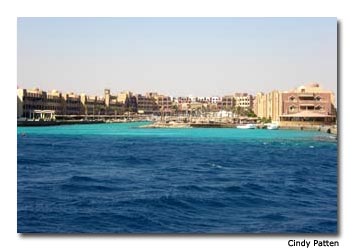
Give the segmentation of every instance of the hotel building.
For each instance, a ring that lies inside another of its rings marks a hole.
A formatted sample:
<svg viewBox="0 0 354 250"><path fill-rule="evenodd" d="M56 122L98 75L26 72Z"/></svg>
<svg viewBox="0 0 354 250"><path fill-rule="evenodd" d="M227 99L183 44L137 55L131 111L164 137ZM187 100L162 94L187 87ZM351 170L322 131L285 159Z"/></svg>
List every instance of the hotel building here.
<svg viewBox="0 0 354 250"><path fill-rule="evenodd" d="M245 109L252 110L253 108L253 96L248 94L249 93L235 93L235 107L240 107Z"/></svg>
<svg viewBox="0 0 354 250"><path fill-rule="evenodd" d="M280 122L284 126L290 126L295 124L299 125L304 124L310 124L314 125L319 124L330 124L335 122L335 112L334 102L335 100L333 92L322 89L318 83L311 83L291 90L282 92L276 90L266 94L262 93L257 93L256 98L255 112L258 117L265 118L269 118L273 121Z"/></svg>
<svg viewBox="0 0 354 250"><path fill-rule="evenodd" d="M84 115L91 116L105 114L106 110L105 101L103 97L91 96L83 94L81 94L81 98L80 96L82 106L84 111Z"/></svg>
<svg viewBox="0 0 354 250"><path fill-rule="evenodd" d="M63 94L56 90L48 92L38 89L17 89L17 104L18 118L24 117L30 119L67 119L108 118L112 116L127 114L131 112L141 114L167 114L171 115L180 112L183 114L190 112L216 112L222 110L235 112L235 108L249 110L253 110L259 118L266 118L285 126L308 124L333 124L336 120L335 98L333 92L321 88L319 84L315 83L311 83L291 90L282 92L275 90L268 93L257 93L255 97L246 93L236 93L233 95L227 95L221 98L217 97L201 97L195 98L191 96L174 98L154 92L147 93L144 95L134 95L132 92L126 91L121 92L116 95L112 95L109 89L104 89L104 97L93 96L84 94L78 95L74 93L69 93Z"/></svg>
<svg viewBox="0 0 354 250"><path fill-rule="evenodd" d="M140 114L156 114L160 112L159 107L157 103L156 104L156 99L149 94L147 93L146 95L142 95L140 94L136 95L137 108L137 112Z"/></svg>
<svg viewBox="0 0 354 250"><path fill-rule="evenodd" d="M80 115L84 112L83 111L81 104L81 97L78 95L71 92L72 93L68 93L63 96L64 102L63 111L63 115L69 115L71 116Z"/></svg>
<svg viewBox="0 0 354 250"><path fill-rule="evenodd" d="M162 112L166 112L170 113L172 110L171 111L172 106L172 102L170 96L160 95L159 95L155 97L155 99L156 101L160 111Z"/></svg>
<svg viewBox="0 0 354 250"><path fill-rule="evenodd" d="M106 110L105 114L108 115L116 115L123 114L125 111L125 103L120 102L118 98L118 95L112 95L109 89L105 89L104 91L104 95Z"/></svg>
<svg viewBox="0 0 354 250"><path fill-rule="evenodd" d="M231 95L227 95L229 96L223 96L219 105L219 108L223 110L228 110L228 111L232 110L235 106L236 102L235 97Z"/></svg>
<svg viewBox="0 0 354 250"><path fill-rule="evenodd" d="M287 91L282 93L282 113L280 117L281 124L285 125L309 123L316 124L333 124L336 120L336 114L334 102L335 102L335 98L333 92L322 89L318 83L311 83L305 86L301 86L293 90Z"/></svg>
<svg viewBox="0 0 354 250"><path fill-rule="evenodd" d="M52 113L56 112L53 110L48 110L48 103L50 107L56 108L55 102L50 93L49 96L49 104L47 101L47 93L37 88L33 89L17 89L17 118L24 117L34 119L43 118L43 114L51 114L50 116L52 119ZM60 102L62 108L58 108L58 112L62 112L63 105L62 101L58 101ZM60 96L61 99L61 95Z"/></svg>

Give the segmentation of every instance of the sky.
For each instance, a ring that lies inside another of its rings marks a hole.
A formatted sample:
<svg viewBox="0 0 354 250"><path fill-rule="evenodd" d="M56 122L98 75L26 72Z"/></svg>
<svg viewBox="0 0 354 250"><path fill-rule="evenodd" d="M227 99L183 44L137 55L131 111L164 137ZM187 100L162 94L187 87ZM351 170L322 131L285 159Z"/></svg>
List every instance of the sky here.
<svg viewBox="0 0 354 250"><path fill-rule="evenodd" d="M104 89L109 88L112 93L129 90L135 93L157 92L174 96L210 96L231 94L237 92L247 92L251 94L276 90L285 91L310 82L319 82L323 88L337 92L337 18L332 18L18 18L17 37L17 61L18 67L17 86L21 88L31 88L38 87L44 90L56 89L63 92L70 92L103 95Z"/></svg>

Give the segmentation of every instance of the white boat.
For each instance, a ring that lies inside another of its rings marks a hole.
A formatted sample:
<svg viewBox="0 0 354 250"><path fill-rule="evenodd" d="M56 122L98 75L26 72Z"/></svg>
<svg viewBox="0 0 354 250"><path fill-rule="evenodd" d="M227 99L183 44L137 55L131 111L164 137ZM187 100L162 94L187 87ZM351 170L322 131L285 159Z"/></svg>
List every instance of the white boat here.
<svg viewBox="0 0 354 250"><path fill-rule="evenodd" d="M244 124L236 126L236 128L241 129L255 129L256 127L256 125L254 124Z"/></svg>
<svg viewBox="0 0 354 250"><path fill-rule="evenodd" d="M270 124L266 124L267 128L267 129L271 130L275 130L279 128L279 125L276 123L268 123Z"/></svg>

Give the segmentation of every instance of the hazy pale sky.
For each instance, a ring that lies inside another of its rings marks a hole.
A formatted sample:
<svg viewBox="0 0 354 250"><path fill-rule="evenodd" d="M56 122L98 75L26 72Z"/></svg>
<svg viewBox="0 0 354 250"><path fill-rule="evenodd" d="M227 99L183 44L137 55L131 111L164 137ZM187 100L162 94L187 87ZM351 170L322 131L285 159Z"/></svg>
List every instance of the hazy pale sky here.
<svg viewBox="0 0 354 250"><path fill-rule="evenodd" d="M18 86L22 88L38 87L45 90L57 89L64 92L70 91L81 93L103 95L104 88L110 88L113 94L126 89L138 93L155 91L174 96L185 95L206 96L230 94L236 92L247 92L254 94L261 91L266 92L276 89L287 90L309 82L317 82L327 89L337 92L337 18L18 18Z"/></svg>

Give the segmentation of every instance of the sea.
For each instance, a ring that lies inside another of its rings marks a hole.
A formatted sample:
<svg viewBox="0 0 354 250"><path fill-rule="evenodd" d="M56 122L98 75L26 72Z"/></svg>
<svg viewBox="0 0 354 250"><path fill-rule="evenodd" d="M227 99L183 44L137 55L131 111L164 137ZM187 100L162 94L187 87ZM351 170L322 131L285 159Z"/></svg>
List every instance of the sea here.
<svg viewBox="0 0 354 250"><path fill-rule="evenodd" d="M115 123L37 127L17 127L17 233L90 233L153 234L189 234L210 233L214 234L315 233L337 233L338 223L338 188L337 139L332 135L316 131L219 128L141 128L148 123Z"/></svg>

